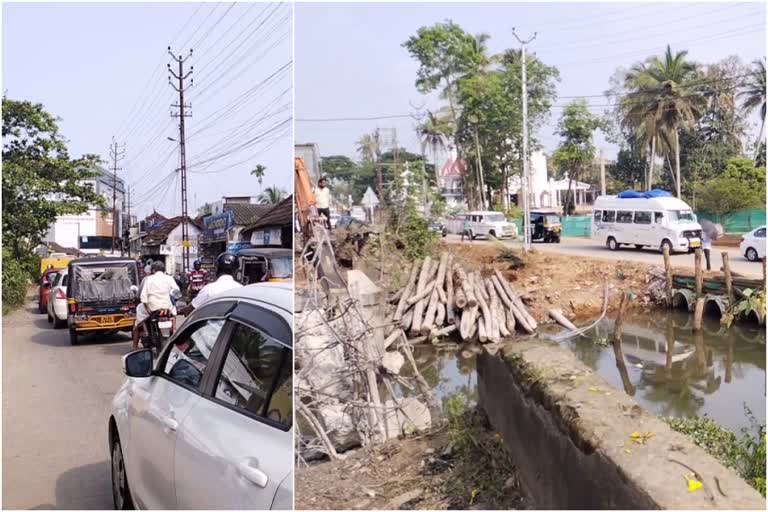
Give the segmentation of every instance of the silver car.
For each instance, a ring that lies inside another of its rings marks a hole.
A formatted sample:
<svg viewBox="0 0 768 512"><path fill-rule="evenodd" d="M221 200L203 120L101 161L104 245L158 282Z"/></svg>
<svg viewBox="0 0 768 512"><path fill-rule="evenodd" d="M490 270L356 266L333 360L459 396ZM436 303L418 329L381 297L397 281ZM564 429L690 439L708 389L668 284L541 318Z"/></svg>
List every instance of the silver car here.
<svg viewBox="0 0 768 512"><path fill-rule="evenodd" d="M293 500L292 403L292 283L260 283L232 290L216 297L195 310L183 323L155 361L150 350L138 350L123 357L123 367L128 378L114 398L109 422L108 435L112 464L112 486L115 509L291 509Z"/></svg>
<svg viewBox="0 0 768 512"><path fill-rule="evenodd" d="M47 314L48 322L53 324L54 329L59 329L65 327L67 323L68 308L67 297L68 273L68 269L63 269L58 274L52 285L51 289L48 292L49 294L47 306Z"/></svg>

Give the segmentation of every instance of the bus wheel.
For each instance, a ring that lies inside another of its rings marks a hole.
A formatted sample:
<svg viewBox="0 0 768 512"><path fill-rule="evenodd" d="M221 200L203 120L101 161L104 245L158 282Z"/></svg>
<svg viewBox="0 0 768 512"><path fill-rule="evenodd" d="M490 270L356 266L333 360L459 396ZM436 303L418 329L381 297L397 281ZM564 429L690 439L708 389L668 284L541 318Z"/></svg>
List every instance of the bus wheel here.
<svg viewBox="0 0 768 512"><path fill-rule="evenodd" d="M619 249L619 244L614 237L609 237L607 240L607 246L611 251L615 251Z"/></svg>

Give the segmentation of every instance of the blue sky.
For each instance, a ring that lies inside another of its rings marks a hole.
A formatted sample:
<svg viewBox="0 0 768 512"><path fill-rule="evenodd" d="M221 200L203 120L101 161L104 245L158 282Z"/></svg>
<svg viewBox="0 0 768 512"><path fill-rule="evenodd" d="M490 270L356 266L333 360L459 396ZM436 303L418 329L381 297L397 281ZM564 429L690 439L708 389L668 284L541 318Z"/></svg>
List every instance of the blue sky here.
<svg viewBox="0 0 768 512"><path fill-rule="evenodd" d="M10 98L42 102L48 111L61 118L60 131L69 139L72 156L95 152L106 158L113 134L127 149L122 175L133 187L134 211L144 215L154 208L166 215L181 214L180 189L174 171L178 164L178 146L166 137L178 139L177 122L169 117L170 104L178 101L177 93L167 84L168 45L178 54L194 48L193 57L186 62L194 67L194 86L189 91L187 101L192 104L192 118L187 120L187 158L190 213L194 215L194 208L227 195L257 195L260 187L249 171L259 162L267 167L263 187L275 185L290 191L293 181L291 123L279 124L291 118L291 4L177 3L26 3L3 3L2 88ZM287 64L286 68L265 82L268 77Z"/></svg>
<svg viewBox="0 0 768 512"><path fill-rule="evenodd" d="M662 52L668 42L674 50L687 48L691 59L708 64L736 54L746 63L765 56L765 3L610 3L497 3L297 4L295 9L296 81L296 142L317 142L323 155L342 154L355 157L355 142L361 135L377 128L396 128L401 145L414 152L420 151L412 118L335 122L303 122L302 119L407 115L417 107L433 109L440 104L436 97L419 94L414 86L418 65L400 45L420 27L451 19L472 34L483 33L490 34L489 48L492 54L518 45L511 31L514 26L523 37L539 32L529 51L560 70L561 80L557 87L559 96L600 95L608 88L610 77L619 66L628 67L650 55ZM558 107L552 109L550 121L537 134L546 151L553 151L558 140L553 131L562 109ZM611 159L617 150L598 134L595 142ZM598 97L587 99L591 105L606 105L607 99ZM558 99L554 104L563 105L571 99ZM605 108L597 106L591 110L600 114Z"/></svg>

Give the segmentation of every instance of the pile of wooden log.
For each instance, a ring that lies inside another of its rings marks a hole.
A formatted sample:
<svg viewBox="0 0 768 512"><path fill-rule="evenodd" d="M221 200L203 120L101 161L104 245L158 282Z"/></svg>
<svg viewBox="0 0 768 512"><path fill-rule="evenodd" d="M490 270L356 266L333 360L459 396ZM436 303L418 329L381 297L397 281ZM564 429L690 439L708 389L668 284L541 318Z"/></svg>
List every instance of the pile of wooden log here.
<svg viewBox="0 0 768 512"><path fill-rule="evenodd" d="M390 344L405 334L411 344L434 340L457 331L463 341L496 342L520 332L531 334L537 330L537 322L530 314L512 285L498 270L494 269L494 274L483 278L479 271L468 272L458 264L451 253L443 253L438 261L428 256L422 261L416 261L410 271L408 283L405 288L393 295L391 302L398 304L391 318L393 330L386 339L385 346Z"/></svg>

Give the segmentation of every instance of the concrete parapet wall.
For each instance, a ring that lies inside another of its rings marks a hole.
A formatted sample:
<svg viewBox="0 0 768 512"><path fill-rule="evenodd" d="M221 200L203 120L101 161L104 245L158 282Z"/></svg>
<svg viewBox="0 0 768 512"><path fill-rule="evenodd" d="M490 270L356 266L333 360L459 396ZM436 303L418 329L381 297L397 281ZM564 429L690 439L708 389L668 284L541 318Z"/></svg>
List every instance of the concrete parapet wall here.
<svg viewBox="0 0 768 512"><path fill-rule="evenodd" d="M723 466L683 435L672 430L665 422L644 410L630 397L610 384L579 361L568 349L551 342L535 340L505 344L494 356L484 351L477 361L480 404L487 414L494 429L500 433L519 470L522 485L539 509L765 509L766 501L732 470ZM686 479L693 472L682 465L689 466L702 475L704 487L690 493ZM652 434L640 444L632 440L632 433Z"/></svg>

